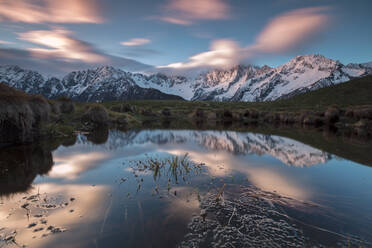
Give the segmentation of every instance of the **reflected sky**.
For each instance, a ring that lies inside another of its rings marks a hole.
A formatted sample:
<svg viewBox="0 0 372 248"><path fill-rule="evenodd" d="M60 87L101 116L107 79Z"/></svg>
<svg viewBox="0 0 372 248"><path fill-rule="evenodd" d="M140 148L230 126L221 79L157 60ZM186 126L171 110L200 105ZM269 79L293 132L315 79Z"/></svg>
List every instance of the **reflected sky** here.
<svg viewBox="0 0 372 248"><path fill-rule="evenodd" d="M177 131L161 130L145 131L110 131L107 143L96 145L92 143L83 135L78 136L75 146L57 148L53 153L54 165L47 175L36 177L30 191L0 198L0 232L3 238L16 230L16 240L19 245L28 245L32 247L105 247L114 245L151 247L173 247L180 242L187 231L187 224L193 215L199 214L200 199L211 190L218 190L224 184L252 186L263 192L269 192L291 200L292 208L295 202L308 204L308 213L293 217L334 232L359 236L372 242L372 237L368 232L372 227L372 196L365 189L372 187L372 168L342 159L294 140L277 136L227 131ZM177 184L164 173L159 180L155 181L151 171L136 171L135 167L139 161L146 161L152 158L164 159L174 156L184 156L186 153L193 163L203 165L201 172L187 176L187 180L181 181ZM60 233L50 233L49 226L57 227L67 231ZM37 225L28 228L33 222ZM47 208L48 203L54 207ZM48 222L43 224L42 219Z"/></svg>
<svg viewBox="0 0 372 248"><path fill-rule="evenodd" d="M55 164L52 169L48 175L53 178L76 179L79 175L79 174L96 167L106 159L109 157L109 153L99 152L83 152L85 153L76 154L61 156L55 155L54 160Z"/></svg>

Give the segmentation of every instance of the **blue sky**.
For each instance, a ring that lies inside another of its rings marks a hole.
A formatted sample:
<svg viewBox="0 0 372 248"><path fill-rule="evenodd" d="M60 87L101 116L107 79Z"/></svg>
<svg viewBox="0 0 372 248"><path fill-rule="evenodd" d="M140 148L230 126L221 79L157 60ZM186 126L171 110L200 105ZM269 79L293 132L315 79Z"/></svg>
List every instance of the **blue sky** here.
<svg viewBox="0 0 372 248"><path fill-rule="evenodd" d="M294 56L315 53L339 60L343 63L372 61L372 33L370 29L372 22L370 11L372 7L372 1L368 0L262 0L258 1L226 0L147 0L125 1L73 0L56 1L50 0L0 0L0 64L17 64L33 69L67 71L109 64L123 68L136 67L141 68L141 63L156 66L179 68L228 65L242 62L263 65L275 66L285 63Z"/></svg>

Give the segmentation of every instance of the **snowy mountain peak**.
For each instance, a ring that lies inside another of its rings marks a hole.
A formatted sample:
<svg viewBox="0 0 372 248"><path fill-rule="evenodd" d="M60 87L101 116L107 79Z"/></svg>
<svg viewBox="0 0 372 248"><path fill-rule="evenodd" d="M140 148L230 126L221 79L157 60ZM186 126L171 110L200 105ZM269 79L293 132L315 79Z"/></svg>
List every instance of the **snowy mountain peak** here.
<svg viewBox="0 0 372 248"><path fill-rule="evenodd" d="M267 101L290 97L305 92L348 81L353 78L372 74L372 63L354 64L344 65L337 60L333 60L317 54L297 56L285 64L274 68L267 66L260 67L249 65L239 65L226 69L215 69L202 72L195 76L186 76L168 75L160 73L149 75L128 72L109 66L102 66L97 68L72 72L67 75L61 80L54 78L45 79L40 73L23 69L17 66L0 66L0 81L7 83L11 86L25 91L29 93L42 94L49 98L53 98L63 95L82 101L97 101L127 99L165 99L170 98L174 99L201 100L226 101Z"/></svg>
<svg viewBox="0 0 372 248"><path fill-rule="evenodd" d="M323 63L333 63L338 61L334 60L333 60L326 57L322 55L318 54L310 54L306 55L303 55L297 56L293 59L290 61L305 61L308 63L318 64Z"/></svg>
<svg viewBox="0 0 372 248"><path fill-rule="evenodd" d="M68 74L65 78L73 75L75 78L77 75L83 76L81 75L92 77L103 79L112 78L117 78L128 75L127 74L127 72L121 70L113 67L111 66L103 66L92 69L85 70L79 71L75 71Z"/></svg>
<svg viewBox="0 0 372 248"><path fill-rule="evenodd" d="M244 76L248 74L252 74L256 72L257 68L252 66L248 66L238 65L228 69L216 69L200 75L197 79L201 84L204 87L213 87L219 85L229 84L230 83L238 80L239 78Z"/></svg>
<svg viewBox="0 0 372 248"><path fill-rule="evenodd" d="M332 71L336 69L340 64L339 62L335 60L329 59L321 55L307 55L303 56L298 56L293 59L287 63L280 67L282 72L284 71L293 70L296 72L302 73L306 70L311 70L328 71Z"/></svg>
<svg viewBox="0 0 372 248"><path fill-rule="evenodd" d="M262 66L262 67L258 69L258 74L261 74L266 73L273 69L273 68L267 65L266 65Z"/></svg>
<svg viewBox="0 0 372 248"><path fill-rule="evenodd" d="M99 67L94 70L95 73L106 76L117 76L126 75L126 72L120 69L115 68L111 66L101 66L103 67Z"/></svg>

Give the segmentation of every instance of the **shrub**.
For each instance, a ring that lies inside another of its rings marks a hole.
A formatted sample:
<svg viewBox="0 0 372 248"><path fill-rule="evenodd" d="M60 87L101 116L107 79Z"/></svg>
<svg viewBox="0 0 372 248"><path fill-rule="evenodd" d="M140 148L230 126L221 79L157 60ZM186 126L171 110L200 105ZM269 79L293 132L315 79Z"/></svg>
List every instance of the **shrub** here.
<svg viewBox="0 0 372 248"><path fill-rule="evenodd" d="M83 114L82 119L83 121L97 125L107 125L109 120L109 117L107 111L103 106L99 105L92 105L94 106L90 106L87 111Z"/></svg>
<svg viewBox="0 0 372 248"><path fill-rule="evenodd" d="M304 117L303 122L304 125L309 126L320 126L323 122L319 117L311 115Z"/></svg>
<svg viewBox="0 0 372 248"><path fill-rule="evenodd" d="M164 108L162 111L162 115L166 117L172 116L171 115L171 110L167 108Z"/></svg>
<svg viewBox="0 0 372 248"><path fill-rule="evenodd" d="M355 109L353 112L354 116L359 119L372 119L372 107L361 107L363 108Z"/></svg>
<svg viewBox="0 0 372 248"><path fill-rule="evenodd" d="M119 105L113 106L111 109L112 111L122 113L132 113L136 112L136 108L135 106L131 106L128 104L121 104Z"/></svg>
<svg viewBox="0 0 372 248"><path fill-rule="evenodd" d="M279 122L280 120L280 115L277 113L269 113L265 115L264 120L270 122Z"/></svg>
<svg viewBox="0 0 372 248"><path fill-rule="evenodd" d="M147 116L153 116L154 114L151 109L145 108L147 109L142 109L141 112L142 115Z"/></svg>
<svg viewBox="0 0 372 248"><path fill-rule="evenodd" d="M249 118L256 119L260 116L259 115L258 111L257 111L253 109L248 109L250 110L246 110L243 115L244 117Z"/></svg>
<svg viewBox="0 0 372 248"><path fill-rule="evenodd" d="M197 108L195 111L194 116L199 119L201 119L205 117L205 114L203 109Z"/></svg>
<svg viewBox="0 0 372 248"><path fill-rule="evenodd" d="M124 126L126 126L128 124L126 116L120 115L121 116L117 116L114 121L117 125Z"/></svg>
<svg viewBox="0 0 372 248"><path fill-rule="evenodd" d="M71 101L63 101L65 102L61 102L60 106L60 110L62 113L69 114L73 113L75 110L75 106L73 102Z"/></svg>
<svg viewBox="0 0 372 248"><path fill-rule="evenodd" d="M324 115L325 117L326 122L329 123L334 123L338 121L339 119L340 114L340 110L336 107L333 106L328 108Z"/></svg>
<svg viewBox="0 0 372 248"><path fill-rule="evenodd" d="M280 121L281 122L287 124L291 124L295 122L295 116L294 118L293 114L287 113L282 113L279 115Z"/></svg>
<svg viewBox="0 0 372 248"><path fill-rule="evenodd" d="M222 116L223 120L229 120L233 119L233 113L229 110L224 110Z"/></svg>

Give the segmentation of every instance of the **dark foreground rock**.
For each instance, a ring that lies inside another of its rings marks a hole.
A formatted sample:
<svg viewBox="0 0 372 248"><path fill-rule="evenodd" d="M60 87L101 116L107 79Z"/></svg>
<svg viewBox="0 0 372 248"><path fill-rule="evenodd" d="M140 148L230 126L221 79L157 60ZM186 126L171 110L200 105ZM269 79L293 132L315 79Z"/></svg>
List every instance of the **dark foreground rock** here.
<svg viewBox="0 0 372 248"><path fill-rule="evenodd" d="M47 100L40 96L28 95L17 90L15 90L5 85L0 83L0 106L1 104L0 113L0 145L15 144L30 143L40 138L41 134L41 124L49 119L51 112L51 107Z"/></svg>

